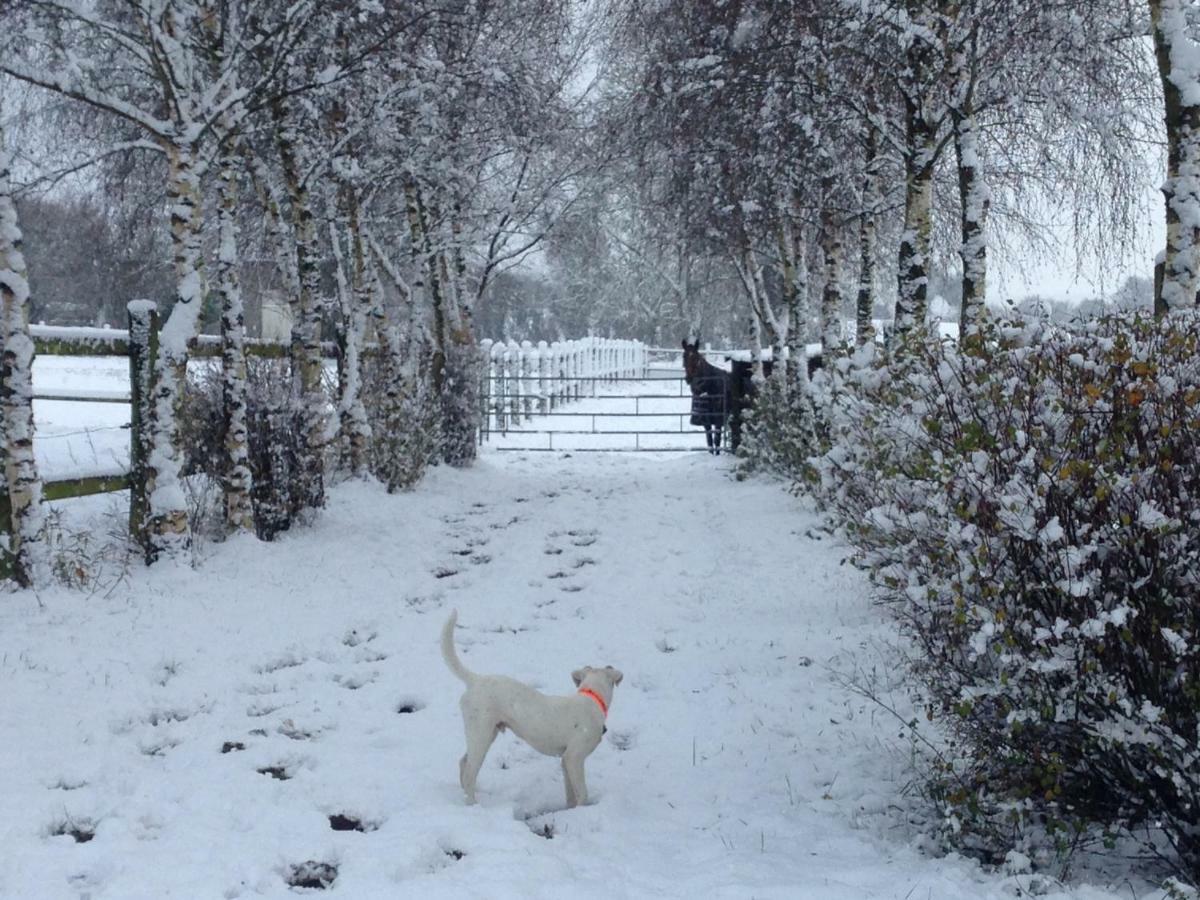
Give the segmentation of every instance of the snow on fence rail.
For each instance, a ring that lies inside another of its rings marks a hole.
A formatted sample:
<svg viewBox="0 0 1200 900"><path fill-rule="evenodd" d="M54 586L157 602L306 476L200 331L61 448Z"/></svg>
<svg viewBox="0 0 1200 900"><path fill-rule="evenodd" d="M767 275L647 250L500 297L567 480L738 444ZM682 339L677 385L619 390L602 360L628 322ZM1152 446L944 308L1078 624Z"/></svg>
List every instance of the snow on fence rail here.
<svg viewBox="0 0 1200 900"><path fill-rule="evenodd" d="M621 378L645 377L648 364L647 348L642 342L589 337L576 340L548 342L482 340L480 346L482 359L480 439L484 440L491 431L505 432L509 425L531 420L534 415L545 415L560 405L594 392L597 384Z"/></svg>

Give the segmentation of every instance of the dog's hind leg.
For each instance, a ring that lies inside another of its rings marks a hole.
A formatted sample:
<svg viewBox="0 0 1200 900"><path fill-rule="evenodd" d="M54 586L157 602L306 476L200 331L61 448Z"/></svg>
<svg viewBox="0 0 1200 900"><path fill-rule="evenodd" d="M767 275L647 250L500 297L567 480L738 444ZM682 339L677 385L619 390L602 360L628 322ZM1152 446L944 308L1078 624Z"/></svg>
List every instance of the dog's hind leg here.
<svg viewBox="0 0 1200 900"><path fill-rule="evenodd" d="M578 805L572 780L572 775L568 768L567 762L564 756L561 761L564 778L566 797L566 801L568 808L572 808Z"/></svg>
<svg viewBox="0 0 1200 900"><path fill-rule="evenodd" d="M460 783L464 791L468 804L474 804L477 777L489 749L499 732L499 728L490 724L468 722L466 727L467 753L460 759Z"/></svg>
<svg viewBox="0 0 1200 900"><path fill-rule="evenodd" d="M571 808L586 804L588 798L584 770L584 762L587 754L578 754L568 750L562 758L562 768L564 774L567 806Z"/></svg>

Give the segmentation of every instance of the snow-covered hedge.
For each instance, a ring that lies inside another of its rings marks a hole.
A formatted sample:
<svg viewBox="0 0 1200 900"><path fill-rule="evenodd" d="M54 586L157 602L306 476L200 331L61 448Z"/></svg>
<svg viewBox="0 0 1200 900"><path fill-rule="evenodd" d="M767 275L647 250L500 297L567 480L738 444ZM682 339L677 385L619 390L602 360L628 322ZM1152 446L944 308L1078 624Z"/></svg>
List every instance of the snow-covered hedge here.
<svg viewBox="0 0 1200 900"><path fill-rule="evenodd" d="M947 833L957 845L989 854L1031 847L1047 832L1066 848L1082 835L1134 831L1168 842L1193 878L1200 872L1200 327L1194 314L1164 321L1107 319L1065 329L1037 323L993 323L963 349L920 334L887 360L871 346L839 364L830 416L831 448L819 461L820 495L847 533L916 651L911 662L923 706L949 731L951 749L934 774L933 794L942 805Z"/></svg>
<svg viewBox="0 0 1200 900"><path fill-rule="evenodd" d="M829 381L823 375L802 390L798 385L788 389L776 375L766 380L755 396L753 404L745 414L744 434L738 453L738 475L743 476L758 471L766 471L790 481L796 491L804 490L815 475L810 458L823 449L827 430L823 412L827 404L826 389Z"/></svg>

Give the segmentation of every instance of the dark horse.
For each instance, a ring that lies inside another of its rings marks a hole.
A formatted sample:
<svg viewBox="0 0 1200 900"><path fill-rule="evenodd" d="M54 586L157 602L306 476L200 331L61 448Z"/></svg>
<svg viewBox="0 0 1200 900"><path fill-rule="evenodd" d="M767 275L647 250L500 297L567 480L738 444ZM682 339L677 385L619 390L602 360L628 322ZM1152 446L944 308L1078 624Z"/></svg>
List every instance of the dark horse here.
<svg viewBox="0 0 1200 900"><path fill-rule="evenodd" d="M704 427L707 447L712 454L720 454L722 433L731 410L731 380L728 373L708 362L700 352L698 342L690 344L685 339L682 343L685 379L691 389L692 399L690 423Z"/></svg>

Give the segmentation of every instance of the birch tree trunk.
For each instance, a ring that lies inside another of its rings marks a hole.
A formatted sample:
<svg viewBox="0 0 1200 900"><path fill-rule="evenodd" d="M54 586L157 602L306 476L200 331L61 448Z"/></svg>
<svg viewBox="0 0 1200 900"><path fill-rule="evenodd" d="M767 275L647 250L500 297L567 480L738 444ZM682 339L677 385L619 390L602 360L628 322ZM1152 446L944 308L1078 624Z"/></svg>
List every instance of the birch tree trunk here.
<svg viewBox="0 0 1200 900"><path fill-rule="evenodd" d="M440 457L448 464L461 466L472 462L477 453L475 437L478 420L478 354L469 319L459 307L455 293L453 273L457 267L448 258L445 248L435 246L431 225L432 217L418 186L410 181L406 188L407 209L414 251L420 253L428 283L433 320L433 348L431 364L431 379L440 412Z"/></svg>
<svg viewBox="0 0 1200 900"><path fill-rule="evenodd" d="M743 229L743 247L740 260L734 255L733 260L749 302L748 313L748 335L752 351L752 379L757 383L761 383L764 378L762 362L763 334L763 326L766 316L764 305L765 299L762 295L763 287L761 272L756 256Z"/></svg>
<svg viewBox="0 0 1200 900"><path fill-rule="evenodd" d="M758 303L756 310L774 361L783 361L786 335L785 326L780 324L776 317L767 289L763 267L755 253L751 252L749 260L751 267L751 276L754 282ZM778 366L780 377L784 375L784 366Z"/></svg>
<svg viewBox="0 0 1200 900"><path fill-rule="evenodd" d="M456 327L473 329L473 306L470 295L466 289L467 267L465 252L465 242L462 226L462 210L461 203L456 202L453 207L450 225L452 238L451 246L454 265L453 275L458 321Z"/></svg>
<svg viewBox="0 0 1200 900"><path fill-rule="evenodd" d="M752 364L751 373L752 381L757 385L761 385L765 380L762 357L764 344L763 340L762 319L755 309L751 308L749 316L749 334Z"/></svg>
<svg viewBox="0 0 1200 900"><path fill-rule="evenodd" d="M936 141L936 128L924 116L917 102L906 97L905 205L903 229L899 247L898 270L898 291L894 317L896 334L902 335L924 322L928 303L928 261L932 223L932 196Z"/></svg>
<svg viewBox="0 0 1200 900"><path fill-rule="evenodd" d="M960 253L963 265L960 325L960 335L964 337L978 330L985 306L987 259L986 220L990 204L989 190L983 177L974 114L968 109L954 112L953 121L960 201L961 239Z"/></svg>
<svg viewBox="0 0 1200 900"><path fill-rule="evenodd" d="M951 63L956 95L949 111L956 157L960 206L961 241L959 250L962 263L960 322L960 341L977 332L985 309L987 261L986 221L990 204L990 196L984 175L975 116L974 78L970 62L978 36L973 33L959 33L954 41ZM955 8L955 14L961 14L961 8Z"/></svg>
<svg viewBox="0 0 1200 900"><path fill-rule="evenodd" d="M904 221L898 256L898 287L894 318L895 333L901 336L924 322L927 310L929 253L932 228L933 177L937 154L938 122L934 115L934 88L939 70L938 60L944 58L938 43L943 29L936 0L907 0L906 4L911 22L901 79L905 118L905 196Z"/></svg>
<svg viewBox="0 0 1200 900"><path fill-rule="evenodd" d="M362 397L362 376L361 349L366 329L367 317L373 305L370 262L362 234L357 193L352 186L346 186L344 196L347 207L347 224L353 255L352 284L347 292L340 238L332 224L330 238L335 250L343 326L342 369L339 384L338 413L344 464L355 478L367 474L367 460L371 437L371 431ZM382 353L386 336L378 336Z"/></svg>
<svg viewBox="0 0 1200 900"><path fill-rule="evenodd" d="M843 265L844 249L841 232L832 203L832 182L827 180L825 187L826 200L821 213L821 245L823 260L823 284L821 307L821 332L822 354L827 363L840 350L842 343L842 291L840 282Z"/></svg>
<svg viewBox="0 0 1200 900"><path fill-rule="evenodd" d="M377 402L379 431L372 431L371 446L374 473L385 483L389 492L411 487L427 467L436 437L436 429L428 420L426 385L422 382L417 362L423 351L415 333L413 291L372 236L362 231L362 250L365 254L362 287L379 348L378 360L383 396ZM380 284L375 263L382 268L400 294L401 302L394 320L390 320L384 306L384 293Z"/></svg>
<svg viewBox="0 0 1200 900"><path fill-rule="evenodd" d="M178 444L178 414L185 395L189 342L198 334L204 289L201 236L202 216L200 181L191 147L167 144L165 148L169 164L168 191L176 284L175 304L161 330L152 391L150 438L146 469L149 500L149 518L147 524L147 562L152 562L162 556L181 557L190 544L185 497L180 480L182 462Z"/></svg>
<svg viewBox="0 0 1200 900"><path fill-rule="evenodd" d="M875 295L875 280L877 249L877 221L880 206L879 183L879 171L880 161L878 128L873 124L868 124L866 138L866 162L861 195L861 209L859 228L859 280L856 301L856 345L860 346L874 340L873 318Z"/></svg>
<svg viewBox="0 0 1200 900"><path fill-rule="evenodd" d="M363 234L364 246L388 275L400 295L400 304L396 316L396 323L403 323L403 334L400 325L389 322L383 303L383 292L378 283L375 267L368 258L364 260L365 288L369 317L374 327L384 365L388 410L397 408L405 380L416 377L417 372L415 362L420 352L419 329L415 320L414 286L407 285L373 237Z"/></svg>
<svg viewBox="0 0 1200 900"><path fill-rule="evenodd" d="M253 508L251 499L252 475L250 467L247 419L247 369L244 345L244 311L238 271L239 259L239 236L236 218L238 195L237 157L233 148L226 148L220 160L218 225L219 237L217 280L221 303L222 373L222 404L224 424L225 471L223 477L225 526L232 532L252 532L254 528Z"/></svg>
<svg viewBox="0 0 1200 900"><path fill-rule="evenodd" d="M1149 0L1155 51L1164 97L1164 117L1168 145L1167 176L1162 189L1166 203L1167 239L1160 290L1155 293L1155 313L1159 315L1196 306L1200 287L1200 44L1189 34L1188 15L1194 4L1188 0Z"/></svg>
<svg viewBox="0 0 1200 900"><path fill-rule="evenodd" d="M4 136L0 131L0 305L0 336L4 342L0 354L0 411L3 421L3 472L6 507L10 519L0 531L8 533L8 546L0 549L0 575L7 569L19 586L28 587L45 583L48 578L48 568L42 540L44 517L41 505L42 487L33 450L34 426L32 403L32 369L35 348L28 326L29 288L25 264L21 248L22 236L10 189L10 155L4 148Z"/></svg>
<svg viewBox="0 0 1200 900"><path fill-rule="evenodd" d="M307 187L302 177L294 127L284 101L277 101L271 105L275 123L275 136L290 205L295 249L298 295L293 301L294 317L292 340L293 392L299 403L303 429L305 457L301 462L294 496L300 507L319 508L324 502L323 456L326 428L326 402L322 385L323 368L320 343L322 312L320 301L316 226Z"/></svg>
<svg viewBox="0 0 1200 900"><path fill-rule="evenodd" d="M440 396L444 379L446 335L445 311L441 302L440 291L437 283L436 264L432 258L431 243L426 232L425 219L420 196L416 183L410 179L405 186L406 215L408 219L415 275L413 286L414 303L420 304L423 298L427 300L432 322L430 375L434 390Z"/></svg>
<svg viewBox="0 0 1200 900"><path fill-rule="evenodd" d="M334 263L335 297L339 314L335 330L335 341L338 347L338 380L336 409L338 426L337 443L339 468L353 472L355 465L353 458L354 451L351 445L349 408L356 385L356 375L353 370L351 356L357 357L357 350L350 350L355 340L353 332L354 301L342 243L342 236L339 225L345 223L340 216L329 222L329 241ZM353 237L349 239L353 247Z"/></svg>
<svg viewBox="0 0 1200 900"><path fill-rule="evenodd" d="M443 394L443 436L442 459L450 465L462 466L470 464L477 456L477 435L480 422L479 390L482 375L479 350L473 328L472 310L466 298L465 284L466 266L462 251L461 228L456 218L450 222L451 250L441 254L444 286L448 314L447 381Z"/></svg>
<svg viewBox="0 0 1200 900"><path fill-rule="evenodd" d="M808 382L806 340L807 314L802 312L807 288L804 275L804 264L791 223L786 215L781 215L777 233L779 248L782 289L786 320L786 364L782 368L785 393L790 393L794 386L806 392Z"/></svg>

